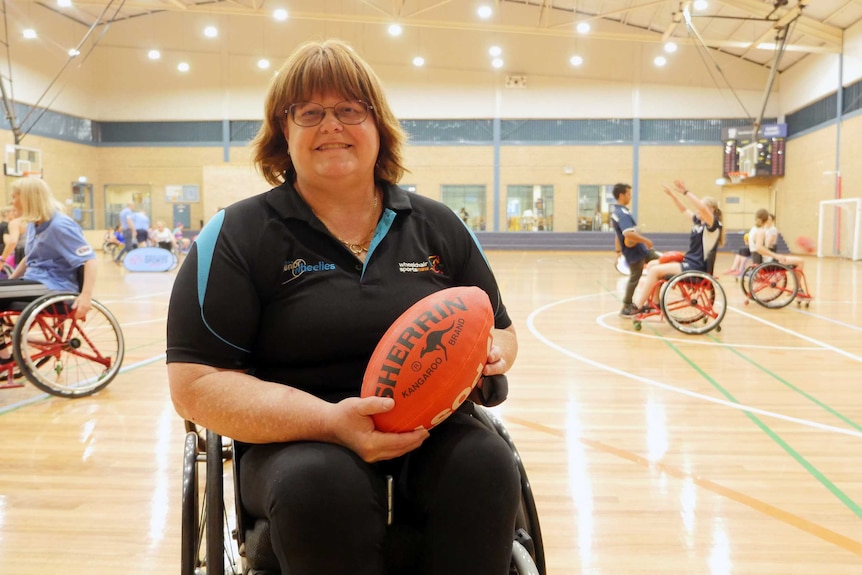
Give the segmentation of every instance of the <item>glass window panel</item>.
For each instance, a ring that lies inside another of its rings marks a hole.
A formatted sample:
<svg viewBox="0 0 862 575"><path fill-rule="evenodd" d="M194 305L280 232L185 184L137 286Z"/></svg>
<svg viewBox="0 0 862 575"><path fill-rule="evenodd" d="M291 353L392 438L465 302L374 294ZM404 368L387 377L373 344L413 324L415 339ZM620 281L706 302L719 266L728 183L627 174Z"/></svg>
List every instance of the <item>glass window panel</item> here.
<svg viewBox="0 0 862 575"><path fill-rule="evenodd" d="M470 229L483 232L486 228L487 215L486 210L486 187L482 185L442 185L441 190L441 201L461 217Z"/></svg>
<svg viewBox="0 0 862 575"><path fill-rule="evenodd" d="M552 185L509 185L507 189L506 209L507 215L507 231L553 231L554 194Z"/></svg>

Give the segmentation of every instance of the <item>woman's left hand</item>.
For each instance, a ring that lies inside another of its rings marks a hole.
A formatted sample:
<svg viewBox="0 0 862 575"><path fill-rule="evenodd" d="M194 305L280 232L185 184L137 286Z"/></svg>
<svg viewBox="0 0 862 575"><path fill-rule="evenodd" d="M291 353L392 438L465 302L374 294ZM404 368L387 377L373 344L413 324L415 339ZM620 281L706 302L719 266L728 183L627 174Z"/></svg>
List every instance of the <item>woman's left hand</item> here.
<svg viewBox="0 0 862 575"><path fill-rule="evenodd" d="M79 295L75 300L72 305L72 309L74 310L74 317L77 319L84 319L91 308L91 298L83 295Z"/></svg>
<svg viewBox="0 0 862 575"><path fill-rule="evenodd" d="M505 359L500 346L492 345L486 364L483 369L482 374L485 376L491 376L505 373L510 367Z"/></svg>

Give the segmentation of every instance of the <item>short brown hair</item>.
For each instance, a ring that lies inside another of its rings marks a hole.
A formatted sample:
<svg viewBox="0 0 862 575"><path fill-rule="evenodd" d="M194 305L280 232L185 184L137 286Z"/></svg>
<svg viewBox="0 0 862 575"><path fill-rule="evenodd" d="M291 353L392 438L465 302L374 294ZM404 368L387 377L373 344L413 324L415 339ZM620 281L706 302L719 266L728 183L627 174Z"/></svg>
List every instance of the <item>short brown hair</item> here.
<svg viewBox="0 0 862 575"><path fill-rule="evenodd" d="M295 182L296 172L289 154L283 128L288 116L285 111L294 103L306 101L314 94L332 92L350 99L358 99L370 104L380 137L380 146L375 167L375 179L393 184L400 180L404 172L402 148L407 139L407 135L387 103L380 80L368 64L345 43L338 40L329 40L322 42L307 42L298 47L287 60L272 80L265 99L263 123L251 144L254 164L269 184L279 185L284 181Z"/></svg>

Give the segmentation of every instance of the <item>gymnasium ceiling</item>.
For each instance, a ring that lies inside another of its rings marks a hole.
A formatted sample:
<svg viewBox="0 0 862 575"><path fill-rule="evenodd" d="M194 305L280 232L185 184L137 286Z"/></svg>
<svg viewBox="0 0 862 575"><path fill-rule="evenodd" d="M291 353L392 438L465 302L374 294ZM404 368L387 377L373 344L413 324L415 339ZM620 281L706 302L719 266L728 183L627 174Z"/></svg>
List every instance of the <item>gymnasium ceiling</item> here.
<svg viewBox="0 0 862 575"><path fill-rule="evenodd" d="M810 53L836 53L841 51L843 31L862 19L862 0L708 0L708 7L697 9L692 0L214 0L197 2L192 0L72 0L72 6L60 7L55 0L8 0L25 6L32 20L41 10L48 10L76 22L82 30L105 28L114 23L143 23L157 14L196 14L219 18L222 23L233 19L270 18L276 8L288 9L290 22L302 22L342 27L364 25L364 36L377 29L382 37L388 25L394 22L401 24L406 33L420 31L427 46L432 46L439 34L442 42L452 42L453 33L528 37L577 38L580 43L595 39L615 42L660 45L669 39L680 45L704 46L769 68L773 68L778 52L771 47L786 38L786 46L778 61L778 71L785 71ZM494 13L487 19L479 19L476 9L483 5L491 7ZM579 34L574 27L581 22L588 22L592 29L586 34ZM448 61L446 67L457 68L459 63Z"/></svg>

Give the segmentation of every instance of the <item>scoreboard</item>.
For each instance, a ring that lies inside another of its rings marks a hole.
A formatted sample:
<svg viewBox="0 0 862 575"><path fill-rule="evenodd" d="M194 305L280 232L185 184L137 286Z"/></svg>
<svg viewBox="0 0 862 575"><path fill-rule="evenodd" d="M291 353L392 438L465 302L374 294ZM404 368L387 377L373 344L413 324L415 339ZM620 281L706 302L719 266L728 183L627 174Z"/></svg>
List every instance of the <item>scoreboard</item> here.
<svg viewBox="0 0 862 575"><path fill-rule="evenodd" d="M748 172L750 177L762 176L767 177L777 177L784 176L785 168L785 150L787 131L787 125L782 123L763 125L755 132L754 126L729 127L722 130L722 137L724 144L724 157L722 174L725 178L732 172Z"/></svg>

